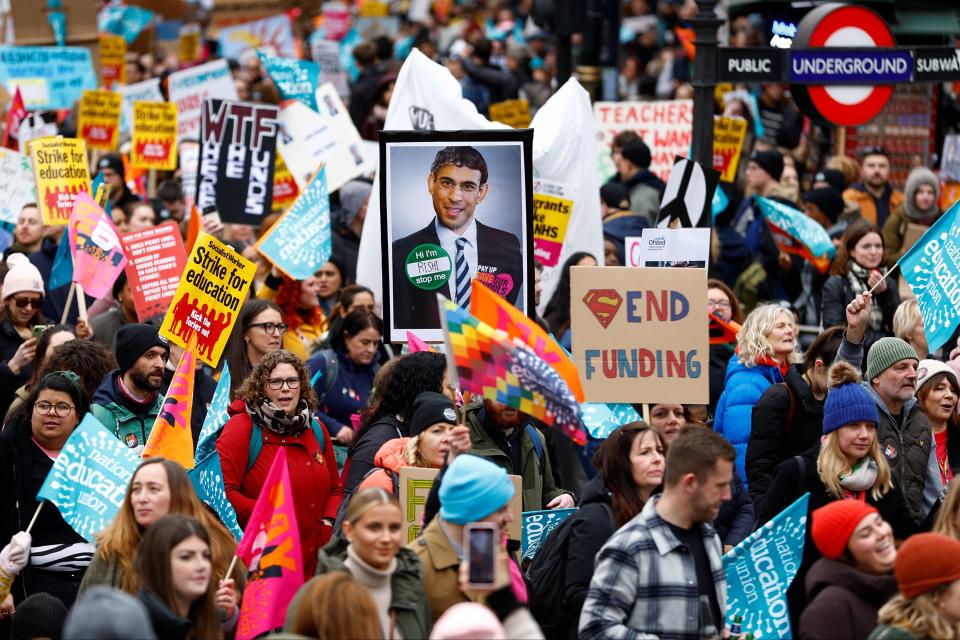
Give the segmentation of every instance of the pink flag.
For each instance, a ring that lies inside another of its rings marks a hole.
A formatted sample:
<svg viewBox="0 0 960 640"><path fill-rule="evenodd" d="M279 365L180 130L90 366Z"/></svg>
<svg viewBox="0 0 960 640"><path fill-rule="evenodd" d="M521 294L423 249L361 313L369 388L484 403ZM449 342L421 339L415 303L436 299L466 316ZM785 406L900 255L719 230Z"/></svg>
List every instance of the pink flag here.
<svg viewBox="0 0 960 640"><path fill-rule="evenodd" d="M284 624L287 608L294 595L304 582L302 553L296 518L285 449L281 447L272 465L235 554L248 566L247 582L244 591L236 634L237 640L246 640L280 629Z"/></svg>
<svg viewBox="0 0 960 640"><path fill-rule="evenodd" d="M68 227L70 246L74 262L73 281L83 287L86 293L96 298L100 298L111 295L113 284L126 265L127 259L123 251L118 233L111 219L88 193L81 192L77 194Z"/></svg>
<svg viewBox="0 0 960 640"><path fill-rule="evenodd" d="M435 352L436 350L413 333L407 330L407 335L408 345L410 353L425 351Z"/></svg>

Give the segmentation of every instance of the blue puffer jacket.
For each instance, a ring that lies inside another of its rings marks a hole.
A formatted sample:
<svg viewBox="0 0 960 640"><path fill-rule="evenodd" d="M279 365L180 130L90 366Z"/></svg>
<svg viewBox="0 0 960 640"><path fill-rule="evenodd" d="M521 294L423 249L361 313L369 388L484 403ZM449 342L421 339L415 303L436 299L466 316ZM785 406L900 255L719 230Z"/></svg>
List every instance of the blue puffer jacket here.
<svg viewBox="0 0 960 640"><path fill-rule="evenodd" d="M731 359L727 368L724 391L719 400L713 427L733 445L736 451L736 470L747 489L747 475L745 469L745 459L747 447L751 432L751 423L752 409L768 386L785 381L778 367L769 365L756 365L748 367L741 363L736 353Z"/></svg>

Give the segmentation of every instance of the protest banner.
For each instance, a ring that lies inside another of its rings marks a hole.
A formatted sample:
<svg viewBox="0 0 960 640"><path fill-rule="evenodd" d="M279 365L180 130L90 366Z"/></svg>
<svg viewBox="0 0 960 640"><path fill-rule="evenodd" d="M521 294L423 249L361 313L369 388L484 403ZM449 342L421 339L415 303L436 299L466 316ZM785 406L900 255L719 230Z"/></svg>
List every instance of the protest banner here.
<svg viewBox="0 0 960 640"><path fill-rule="evenodd" d="M93 66L90 51L82 47L50 47L0 46L0 83L11 96L19 88L27 110L42 110L71 109L76 101L81 99L83 90L96 89L98 82Z"/></svg>
<svg viewBox="0 0 960 640"><path fill-rule="evenodd" d="M741 153L746 135L747 123L745 119L716 116L714 119L713 168L721 173L720 182L735 182L739 165Z"/></svg>
<svg viewBox="0 0 960 640"><path fill-rule="evenodd" d="M621 403L583 403L581 407L581 416L584 425L592 437L596 439L605 439L614 431L621 426L633 422L642 421L642 417L631 404Z"/></svg>
<svg viewBox="0 0 960 640"><path fill-rule="evenodd" d="M610 156L613 138L620 132L630 130L635 131L652 151L652 160L649 170L666 182L668 178L676 156L687 156L692 141L693 100L668 100L664 101L634 102L595 102L594 108L598 158L601 182L607 181L616 171Z"/></svg>
<svg viewBox="0 0 960 640"><path fill-rule="evenodd" d="M340 57L340 46L338 42L318 37L311 37L309 41L311 49L311 58L320 65L320 84L330 83L334 85L337 94L343 97L349 96L349 88L347 80L347 75L341 64ZM314 33L319 34L319 30Z"/></svg>
<svg viewBox="0 0 960 640"><path fill-rule="evenodd" d="M37 202L34 176L29 157L5 148L0 148L0 221L15 225L20 212L25 204Z"/></svg>
<svg viewBox="0 0 960 640"><path fill-rule="evenodd" d="M174 295L186 266L186 256L182 238L177 223L172 220L154 227L124 234L120 238L128 262L125 270L139 321L145 322L165 312L172 302Z"/></svg>
<svg viewBox="0 0 960 640"><path fill-rule="evenodd" d="M112 220L88 193L82 192L77 195L74 208L69 220L68 228L71 252L73 256L73 282L83 287L84 291L95 298L100 298L111 295L113 284L128 262L123 251L119 236Z"/></svg>
<svg viewBox="0 0 960 640"><path fill-rule="evenodd" d="M279 142L278 147L300 189L304 188L311 177L322 164L326 166L329 192L337 191L345 182L374 170L374 162L363 154L359 133L350 118L349 113L332 85L324 84L316 90L317 111L313 111L300 102L294 102L284 106L280 114L284 135Z"/></svg>
<svg viewBox="0 0 960 640"><path fill-rule="evenodd" d="M90 191L90 180L88 170L85 143L81 139L56 137L36 140L30 144L30 153L34 171L37 196L45 225L67 225L78 194Z"/></svg>
<svg viewBox="0 0 960 640"><path fill-rule="evenodd" d="M625 237L625 246L627 266L634 267L670 267L677 266L705 268L709 259L711 231L709 228L687 228L671 229L647 228L642 230L642 237Z"/></svg>
<svg viewBox="0 0 960 640"><path fill-rule="evenodd" d="M410 353L414 353L424 351L437 352L434 348L417 336L412 332L408 331L406 336L408 349Z"/></svg>
<svg viewBox="0 0 960 640"><path fill-rule="evenodd" d="M221 219L225 222L259 226L263 217L271 212L276 148L279 129L279 109L274 105L206 99L203 106L201 126L201 150L195 199L197 206L204 213L212 207L220 212Z"/></svg>
<svg viewBox="0 0 960 640"><path fill-rule="evenodd" d="M101 32L112 33L123 37L127 44L133 44L142 31L153 21L155 15L153 11L134 5L130 6L118 5L106 5L98 15L98 25Z"/></svg>
<svg viewBox="0 0 960 640"><path fill-rule="evenodd" d="M173 73L167 78L169 101L176 104L178 116L178 143L185 138L198 140L203 105L209 97L224 100L237 100L238 98L232 75L225 59L220 59Z"/></svg>
<svg viewBox="0 0 960 640"><path fill-rule="evenodd" d="M272 210L275 213L283 211L293 204L299 193L298 185L287 167L283 157L278 148L276 155L273 187Z"/></svg>
<svg viewBox="0 0 960 640"><path fill-rule="evenodd" d="M798 255L814 265L820 273L826 274L829 269L836 250L828 232L818 223L801 211L777 201L757 195L756 200L769 227L776 245L783 252Z"/></svg>
<svg viewBox="0 0 960 640"><path fill-rule="evenodd" d="M294 280L304 280L315 274L330 257L332 246L329 196L326 184L325 167L321 167L306 189L300 194L292 207L256 242L256 249L281 271Z"/></svg>
<svg viewBox="0 0 960 640"><path fill-rule="evenodd" d="M571 272L571 311L573 358L577 366L588 402L610 402L695 404L708 402L708 337L706 317L706 271L701 269L661 269L618 267L572 267Z"/></svg>
<svg viewBox="0 0 960 640"><path fill-rule="evenodd" d="M192 64L199 61L202 55L201 44L201 35L199 25L193 24L182 27L178 37L178 59L181 64Z"/></svg>
<svg viewBox="0 0 960 640"><path fill-rule="evenodd" d="M191 419L196 369L195 338L191 338L190 347L184 350L169 386L142 453L143 458L158 456L173 460L186 469L191 469L194 465L194 450L191 426Z"/></svg>
<svg viewBox="0 0 960 640"><path fill-rule="evenodd" d="M109 91L94 90L84 92L79 106L78 129L80 136L91 150L95 149L107 151L115 150L117 146L121 112L122 95Z"/></svg>
<svg viewBox="0 0 960 640"><path fill-rule="evenodd" d="M114 83L126 84L126 53L127 47L125 39L121 36L102 32L99 36L99 50L102 84L107 87L112 87Z"/></svg>
<svg viewBox="0 0 960 640"><path fill-rule="evenodd" d="M532 560L550 533L554 530L566 519L576 513L576 508L522 512L521 560Z"/></svg>
<svg viewBox="0 0 960 640"><path fill-rule="evenodd" d="M317 89L320 73L320 66L314 62L268 55L258 50L257 54L264 69L271 78L279 91L282 99L299 101L314 111L318 111L315 93Z"/></svg>
<svg viewBox="0 0 960 640"><path fill-rule="evenodd" d="M177 168L177 149L176 145L177 123L176 105L168 102L134 102L134 120L130 159L132 167L146 169L173 170Z"/></svg>
<svg viewBox="0 0 960 640"><path fill-rule="evenodd" d="M728 628L738 617L741 621L741 631L759 640L774 638L792 638L792 634L786 593L802 561L806 530L809 493L805 493L785 510L751 534L722 558L727 584L727 594L725 618Z"/></svg>
<svg viewBox="0 0 960 640"><path fill-rule="evenodd" d="M122 85L117 88L117 92L122 96L121 119L121 131L125 133L131 133L133 125L134 109L135 102L164 102L164 97L160 89L159 79L155 78L129 85Z"/></svg>
<svg viewBox="0 0 960 640"><path fill-rule="evenodd" d="M248 295L250 285L256 270L256 265L237 254L234 250L207 233L201 231L190 254L185 271L174 295L174 304L168 309L159 332L176 344L186 349L192 335L196 339L198 357L216 369L239 312L240 307Z"/></svg>
<svg viewBox="0 0 960 640"><path fill-rule="evenodd" d="M529 128L531 121L531 117L528 100L522 99L514 99L495 103L489 104L489 114L491 120L505 124L513 128Z"/></svg>
<svg viewBox="0 0 960 640"><path fill-rule="evenodd" d="M534 179L533 185L534 223L534 257L546 267L554 267L558 264L574 204L572 186L541 179Z"/></svg>
<svg viewBox="0 0 960 640"><path fill-rule="evenodd" d="M181 187L187 210L191 211L195 204L195 197L197 182L197 172L200 161L200 147L199 143L188 140L183 140L178 143L180 165L181 169Z"/></svg>
<svg viewBox="0 0 960 640"><path fill-rule="evenodd" d="M300 52L294 36L290 19L285 13L267 18L227 27L220 28L219 33L220 54L224 59L231 58L239 60L243 54L252 49L258 49L271 55L289 58L299 58Z"/></svg>
<svg viewBox="0 0 960 640"><path fill-rule="evenodd" d="M123 505L127 487L139 462L135 454L91 414L87 414L64 444L38 493L38 499L47 500L56 505L65 521L88 542L96 542L96 534L108 526Z"/></svg>
<svg viewBox="0 0 960 640"><path fill-rule="evenodd" d="M11 99L3 135L1 146L15 151L19 149L19 130L22 122L29 115L25 107L22 98L21 93L18 88Z"/></svg>

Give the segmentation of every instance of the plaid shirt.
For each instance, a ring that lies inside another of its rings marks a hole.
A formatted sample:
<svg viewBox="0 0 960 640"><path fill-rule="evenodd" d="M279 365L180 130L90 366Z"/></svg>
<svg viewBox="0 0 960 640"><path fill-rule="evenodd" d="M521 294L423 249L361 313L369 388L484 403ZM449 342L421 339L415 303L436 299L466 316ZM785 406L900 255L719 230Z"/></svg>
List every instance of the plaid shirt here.
<svg viewBox="0 0 960 640"><path fill-rule="evenodd" d="M581 614L579 628L581 640L604 639L682 639L699 640L700 607L697 577L693 554L679 541L665 520L654 509L661 496L654 496L637 516L614 534L598 553L595 570ZM710 524L700 524L700 528L714 581L720 612L726 612L726 581L721 559L722 552L719 538ZM722 621L717 621L718 628L722 629Z"/></svg>

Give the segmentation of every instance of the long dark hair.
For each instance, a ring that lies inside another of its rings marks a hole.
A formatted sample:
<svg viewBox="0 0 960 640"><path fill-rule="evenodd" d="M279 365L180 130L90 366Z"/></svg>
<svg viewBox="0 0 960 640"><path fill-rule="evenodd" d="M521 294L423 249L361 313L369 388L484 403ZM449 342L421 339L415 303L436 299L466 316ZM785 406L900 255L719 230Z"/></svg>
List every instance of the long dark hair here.
<svg viewBox="0 0 960 640"><path fill-rule="evenodd" d="M253 298L244 303L241 309L236 323L226 345L224 361L228 364L231 376L231 385L230 392L231 398L235 398L242 382L252 373L253 369L247 357L247 345L243 338L250 324L258 315L267 310L277 311L283 318L283 313L280 307L273 301Z"/></svg>
<svg viewBox="0 0 960 640"><path fill-rule="evenodd" d="M611 494L611 505L617 529L641 512L645 504L634 482L630 454L634 441L649 432L653 434L660 445L666 450L666 445L658 432L644 422L633 422L622 426L612 433L599 447L592 460L593 466L600 471L606 488Z"/></svg>
<svg viewBox="0 0 960 640"><path fill-rule="evenodd" d="M346 353L346 348L345 341L347 337L352 337L367 329L375 329L382 337L383 333L383 323L381 319L373 313L361 309L357 309L349 313L342 319L342 323L338 323L338 330L336 334L330 336L330 347L339 353Z"/></svg>
<svg viewBox="0 0 960 640"><path fill-rule="evenodd" d="M443 392L443 380L447 364L445 355L438 353L425 351L405 355L399 358L391 368L390 374L383 379L383 389L378 389L376 406L374 410L365 413L361 426L361 431L380 418L388 415L397 416L403 421L410 417L415 399L423 391Z"/></svg>
<svg viewBox="0 0 960 640"><path fill-rule="evenodd" d="M544 311L544 318L553 334L559 339L570 326L571 306L571 267L575 265L585 257L595 258L590 252L574 252L562 266L562 273L557 285Z"/></svg>
<svg viewBox="0 0 960 640"><path fill-rule="evenodd" d="M90 403L82 387L79 377L71 371L55 371L45 375L39 380L23 403L15 410L8 421L11 424L17 424L21 421L30 421L34 406L40 393L46 389L65 393L71 398L78 423L83 420L90 408Z"/></svg>
<svg viewBox="0 0 960 640"><path fill-rule="evenodd" d="M830 270L830 275L838 275L845 276L850 270L850 263L853 259L851 258L850 253L861 239L870 233L875 233L881 238L881 247L885 248L882 232L878 226L862 219L849 226L843 235L841 247L839 249Z"/></svg>

